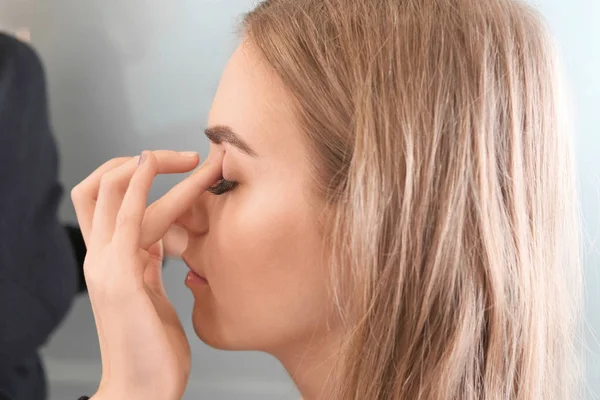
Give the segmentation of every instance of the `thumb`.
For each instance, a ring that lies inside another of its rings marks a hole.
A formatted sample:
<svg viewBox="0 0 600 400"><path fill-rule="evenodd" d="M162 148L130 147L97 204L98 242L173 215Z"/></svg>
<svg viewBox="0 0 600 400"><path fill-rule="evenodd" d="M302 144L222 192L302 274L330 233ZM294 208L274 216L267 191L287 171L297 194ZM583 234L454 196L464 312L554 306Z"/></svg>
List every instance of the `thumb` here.
<svg viewBox="0 0 600 400"><path fill-rule="evenodd" d="M162 267L164 250L162 241L158 241L149 247L148 251L150 255L150 260L144 272L144 281L147 286L158 294L164 294L164 288L162 280Z"/></svg>
<svg viewBox="0 0 600 400"><path fill-rule="evenodd" d="M166 233L162 240L164 247L164 253L166 257L180 257L186 249L188 245L188 236L187 232L181 225L177 224L173 224Z"/></svg>
<svg viewBox="0 0 600 400"><path fill-rule="evenodd" d="M158 241L149 247L148 251L153 260L160 264L162 264L162 263L164 256L164 247L162 241Z"/></svg>

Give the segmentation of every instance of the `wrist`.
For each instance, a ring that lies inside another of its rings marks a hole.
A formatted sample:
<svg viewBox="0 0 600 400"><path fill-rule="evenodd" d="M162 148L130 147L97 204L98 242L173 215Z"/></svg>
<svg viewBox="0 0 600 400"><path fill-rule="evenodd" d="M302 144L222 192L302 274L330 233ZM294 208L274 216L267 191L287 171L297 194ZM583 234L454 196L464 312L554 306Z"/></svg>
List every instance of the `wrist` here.
<svg viewBox="0 0 600 400"><path fill-rule="evenodd" d="M127 389L119 390L103 390L99 389L93 396L89 397L89 400L163 400L167 399L178 400L171 396L167 396L159 395L156 393L149 394L148 391L140 390L135 390L132 388Z"/></svg>

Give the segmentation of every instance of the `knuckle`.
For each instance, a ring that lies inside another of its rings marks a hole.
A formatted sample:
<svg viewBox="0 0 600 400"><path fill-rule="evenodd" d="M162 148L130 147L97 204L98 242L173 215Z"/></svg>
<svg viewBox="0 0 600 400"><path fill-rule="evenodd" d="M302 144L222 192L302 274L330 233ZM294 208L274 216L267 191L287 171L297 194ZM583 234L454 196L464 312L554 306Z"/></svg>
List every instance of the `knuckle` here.
<svg viewBox="0 0 600 400"><path fill-rule="evenodd" d="M132 214L128 213L121 212L117 215L116 222L116 227L118 228L129 227L135 224L136 219Z"/></svg>
<svg viewBox="0 0 600 400"><path fill-rule="evenodd" d="M70 196L72 203L76 206L86 202L92 196L90 196L86 187L83 183L81 183L71 189Z"/></svg>
<svg viewBox="0 0 600 400"><path fill-rule="evenodd" d="M150 167L155 170L158 166L158 158L156 154L152 151L148 151L146 154L146 159L145 163Z"/></svg>
<svg viewBox="0 0 600 400"><path fill-rule="evenodd" d="M102 270L102 268L95 268L100 262L99 257L91 250L86 257L83 265L83 269L86 282L88 286L92 285L97 287L102 280L100 274L99 274Z"/></svg>
<svg viewBox="0 0 600 400"><path fill-rule="evenodd" d="M106 162L105 163L103 166L104 167L113 168L124 163L125 162L131 159L133 157L116 157L118 158L113 158Z"/></svg>
<svg viewBox="0 0 600 400"><path fill-rule="evenodd" d="M77 185L71 189L70 196L72 201L75 202L79 201L79 200L82 196L82 191L81 184L79 184Z"/></svg>
<svg viewBox="0 0 600 400"><path fill-rule="evenodd" d="M119 188L120 184L118 177L114 172L108 172L101 177L100 184L100 190L108 190L110 191L115 190Z"/></svg>

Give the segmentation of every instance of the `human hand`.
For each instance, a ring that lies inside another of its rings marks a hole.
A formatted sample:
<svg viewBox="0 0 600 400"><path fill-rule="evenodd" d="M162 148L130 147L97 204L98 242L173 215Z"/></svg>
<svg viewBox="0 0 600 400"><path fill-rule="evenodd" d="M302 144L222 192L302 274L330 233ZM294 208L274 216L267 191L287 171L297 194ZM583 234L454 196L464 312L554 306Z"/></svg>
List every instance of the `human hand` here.
<svg viewBox="0 0 600 400"><path fill-rule="evenodd" d="M199 163L198 156L183 156L175 151L142 152L142 157L113 159L100 167L72 190L72 198L84 239L88 250L84 264L84 271L98 332L102 362L102 378L94 399L180 399L184 392L190 369L190 348L180 321L164 290L161 277L163 251L162 238L178 217L191 207L195 199L220 178L222 152L210 158L196 171L147 208L147 197L154 178L158 173L181 173L189 171Z"/></svg>
<svg viewBox="0 0 600 400"><path fill-rule="evenodd" d="M165 257L169 257L180 258L182 254L187 247L188 243L188 236L187 232L183 227L176 223L174 223L167 231L162 239L164 249L164 253Z"/></svg>

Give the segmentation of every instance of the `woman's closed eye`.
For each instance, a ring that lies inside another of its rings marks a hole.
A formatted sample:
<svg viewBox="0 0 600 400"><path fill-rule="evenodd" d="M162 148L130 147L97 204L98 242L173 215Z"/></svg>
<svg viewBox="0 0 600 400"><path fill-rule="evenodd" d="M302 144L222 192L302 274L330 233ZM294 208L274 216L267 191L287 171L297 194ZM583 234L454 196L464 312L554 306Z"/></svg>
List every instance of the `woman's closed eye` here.
<svg viewBox="0 0 600 400"><path fill-rule="evenodd" d="M221 195L226 193L232 190L236 187L238 183L235 181L230 181L223 178L220 180L214 185L207 189L210 193L217 195Z"/></svg>

